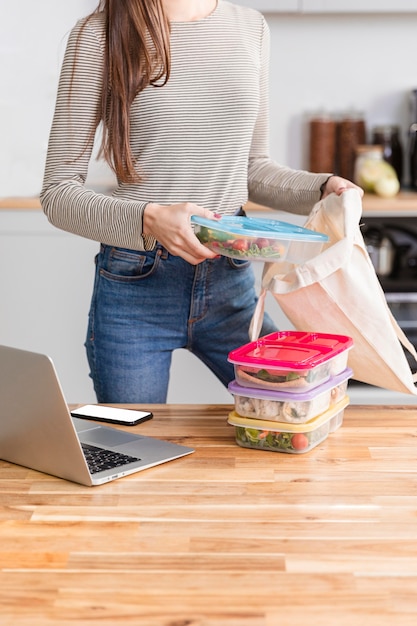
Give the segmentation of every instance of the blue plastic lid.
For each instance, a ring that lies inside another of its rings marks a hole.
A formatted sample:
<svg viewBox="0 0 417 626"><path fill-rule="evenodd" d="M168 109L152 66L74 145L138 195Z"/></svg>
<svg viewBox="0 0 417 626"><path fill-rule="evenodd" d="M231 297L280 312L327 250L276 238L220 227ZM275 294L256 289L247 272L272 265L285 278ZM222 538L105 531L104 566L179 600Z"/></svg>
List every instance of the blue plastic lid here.
<svg viewBox="0 0 417 626"><path fill-rule="evenodd" d="M292 400L298 402L309 401L322 393L339 385L352 377L353 373L352 369L346 368L343 372L331 377L324 383L319 386L302 393L294 393L286 391L245 387L239 384L234 380L228 385L228 389L231 394L261 399L277 401L277 400L288 401Z"/></svg>
<svg viewBox="0 0 417 626"><path fill-rule="evenodd" d="M301 239L307 241L318 241L323 242L328 241L328 235L314 231L289 223L276 220L262 219L239 216L223 216L218 220L211 220L200 216L192 215L191 222L198 225L223 232L227 232L235 235L257 237L263 237L267 236L282 239Z"/></svg>

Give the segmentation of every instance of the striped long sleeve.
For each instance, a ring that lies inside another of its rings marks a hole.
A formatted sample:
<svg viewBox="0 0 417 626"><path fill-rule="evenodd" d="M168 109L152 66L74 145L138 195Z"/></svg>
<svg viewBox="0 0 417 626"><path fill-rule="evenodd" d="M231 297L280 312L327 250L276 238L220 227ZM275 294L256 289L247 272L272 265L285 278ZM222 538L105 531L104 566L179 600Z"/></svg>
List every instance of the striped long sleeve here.
<svg viewBox="0 0 417 626"><path fill-rule="evenodd" d="M171 40L172 68L169 82L163 87L149 86L135 98L131 111L131 144L142 182L133 184L118 183L110 196L101 194L84 186L96 135L95 121L100 94L104 48L104 23L102 14L96 14L81 32L78 53L75 46L82 22L78 22L70 33L61 71L55 110L50 134L41 199L42 208L52 224L67 231L104 243L132 249L151 249L155 241L142 235L142 215L147 203L173 204L183 202L193 202L222 214L232 214L249 199L274 208L306 215L319 197L319 187L328 176L295 170L279 165L270 159L268 141L268 97L269 30L263 16L257 11L220 0L216 9L208 18L193 22L176 22L172 24Z"/></svg>

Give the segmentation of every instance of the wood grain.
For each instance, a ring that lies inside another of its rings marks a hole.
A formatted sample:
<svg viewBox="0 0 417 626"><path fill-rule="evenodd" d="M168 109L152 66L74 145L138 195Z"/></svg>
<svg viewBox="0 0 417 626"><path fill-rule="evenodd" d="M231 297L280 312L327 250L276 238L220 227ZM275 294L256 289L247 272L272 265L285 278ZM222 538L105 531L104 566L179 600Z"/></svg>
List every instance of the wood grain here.
<svg viewBox="0 0 417 626"><path fill-rule="evenodd" d="M0 209L5 209L9 210L11 209L15 210L24 209L22 210L31 209L35 209L40 210L41 206L40 201L38 197L6 197L4 198L0 198Z"/></svg>
<svg viewBox="0 0 417 626"><path fill-rule="evenodd" d="M412 216L416 214L417 208L417 192L409 190L401 190L394 198L383 198L375 194L365 193L363 200L363 214L368 216L377 215ZM244 207L249 211L270 211L267 207L249 201Z"/></svg>
<svg viewBox="0 0 417 626"><path fill-rule="evenodd" d="M401 190L398 195L393 198L384 198L380 197L375 194L365 194L363 201L363 208L364 214L370 215L374 214L379 215L390 214L405 216L411 216L416 214L417 210L417 192L409 190ZM32 209L41 210L40 202L38 197L6 197L0 199L0 209L11 210L23 210ZM244 207L250 211L254 211L269 212L269 208L249 201Z"/></svg>
<svg viewBox="0 0 417 626"><path fill-rule="evenodd" d="M5 626L133 625L150 626L415 626L417 621L417 407L347 407L343 427L307 455L296 455L243 449L235 444L233 428L226 423L230 405L153 405L154 420L133 428L136 432L194 446L195 454L98 487L87 488L0 461L0 625Z"/></svg>

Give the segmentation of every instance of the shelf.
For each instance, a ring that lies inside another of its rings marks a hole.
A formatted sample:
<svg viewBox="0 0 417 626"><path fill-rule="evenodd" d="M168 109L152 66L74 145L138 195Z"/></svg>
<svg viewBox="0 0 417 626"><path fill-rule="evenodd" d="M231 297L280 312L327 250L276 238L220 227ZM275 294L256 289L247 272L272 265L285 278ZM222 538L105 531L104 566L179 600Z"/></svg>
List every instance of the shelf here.
<svg viewBox="0 0 417 626"><path fill-rule="evenodd" d="M299 0L280 0L279 4L276 0L236 0L236 4L238 4L249 7L254 8L262 12L273 13L296 13L300 11Z"/></svg>
<svg viewBox="0 0 417 626"><path fill-rule="evenodd" d="M379 214L397 216L404 215L409 216L413 214L417 215L417 193L412 191L401 191L396 197L389 199L382 198L372 194L365 194L363 202L363 210L364 214Z"/></svg>
<svg viewBox="0 0 417 626"><path fill-rule="evenodd" d="M378 14L401 13L416 13L416 4L415 0L300 0L300 11L304 13L353 13L357 14L370 13Z"/></svg>
<svg viewBox="0 0 417 626"><path fill-rule="evenodd" d="M0 209L6 210L10 210L41 209L39 198L35 197L11 197L7 198L0 198Z"/></svg>
<svg viewBox="0 0 417 626"><path fill-rule="evenodd" d="M382 198L376 195L370 194L365 194L363 201L363 215L376 215L405 217L417 216L417 192L411 191L401 191L396 197L388 199ZM268 211L272 210L267 207L250 202L248 202L245 208L252 211Z"/></svg>
<svg viewBox="0 0 417 626"><path fill-rule="evenodd" d="M235 0L237 4L254 8L262 12L269 13L296 13L309 15L320 14L389 14L416 13L416 0Z"/></svg>

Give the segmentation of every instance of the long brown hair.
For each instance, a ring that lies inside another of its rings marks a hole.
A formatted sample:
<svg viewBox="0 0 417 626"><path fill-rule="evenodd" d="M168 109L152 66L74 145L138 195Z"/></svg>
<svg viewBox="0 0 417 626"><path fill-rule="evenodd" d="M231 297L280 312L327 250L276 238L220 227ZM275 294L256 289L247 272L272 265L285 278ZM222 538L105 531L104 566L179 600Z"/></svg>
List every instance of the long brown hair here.
<svg viewBox="0 0 417 626"><path fill-rule="evenodd" d="M162 0L100 0L97 8L92 15L102 11L105 17L106 33L106 43L99 120L103 121L103 133L100 153L106 160L120 181L129 183L140 181L140 175L135 169L135 159L130 146L130 112L132 103L137 94L150 85L157 87L163 86L169 79L171 66L170 43L170 25L162 5Z"/></svg>

